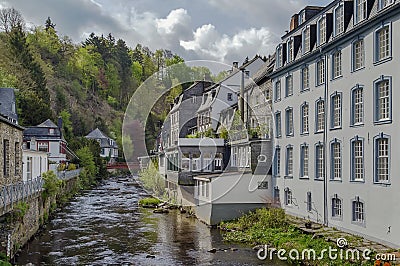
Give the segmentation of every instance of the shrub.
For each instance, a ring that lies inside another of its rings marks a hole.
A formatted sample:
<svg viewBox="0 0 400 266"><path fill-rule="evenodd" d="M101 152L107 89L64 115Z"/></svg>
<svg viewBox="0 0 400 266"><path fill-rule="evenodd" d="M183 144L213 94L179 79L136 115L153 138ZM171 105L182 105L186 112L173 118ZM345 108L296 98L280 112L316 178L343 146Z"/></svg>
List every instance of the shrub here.
<svg viewBox="0 0 400 266"><path fill-rule="evenodd" d="M142 206L148 206L157 205L161 203L162 202L158 199L152 197L150 198L144 198L140 200L139 201L139 205Z"/></svg>
<svg viewBox="0 0 400 266"><path fill-rule="evenodd" d="M58 179L56 175L53 171L49 171L45 173L43 173L44 184L43 187L44 189L42 193L43 197L46 198L53 196L55 196L59 191L62 185L62 180Z"/></svg>

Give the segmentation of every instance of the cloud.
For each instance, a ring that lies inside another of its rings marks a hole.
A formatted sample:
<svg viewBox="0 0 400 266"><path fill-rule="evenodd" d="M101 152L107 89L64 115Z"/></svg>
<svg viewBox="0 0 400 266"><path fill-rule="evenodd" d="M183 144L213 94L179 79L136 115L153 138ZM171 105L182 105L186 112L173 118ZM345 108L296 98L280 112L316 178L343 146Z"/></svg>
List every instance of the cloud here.
<svg viewBox="0 0 400 266"><path fill-rule="evenodd" d="M232 36L229 36L225 34L221 35L216 29L214 25L208 24L197 28L193 35L193 39L189 41L180 41L180 44L184 49L194 51L195 53L208 59L212 59L227 62L245 59L241 57L247 56L252 57L256 54L261 54L265 55L269 53L273 50L272 34L267 28L263 27L259 29L252 28L240 31Z"/></svg>
<svg viewBox="0 0 400 266"><path fill-rule="evenodd" d="M239 61L247 56L251 57L255 54L267 55L274 50L273 48L289 25L289 21L292 14L309 4L322 4L319 0L289 0L285 1L267 0L253 0L249 1L235 0L216 0L194 1L171 0L167 1L151 0L65 0L61 1L47 0L0 0L0 6L12 6L21 11L28 25L43 25L49 15L52 19L60 35L67 35L77 42L83 41L91 32L106 35L111 32L115 37L124 39L130 47L135 47L138 42L152 50L159 49L167 49L178 54L187 60L204 59L221 60L227 63L234 61ZM321 0L325 2L330 0Z"/></svg>

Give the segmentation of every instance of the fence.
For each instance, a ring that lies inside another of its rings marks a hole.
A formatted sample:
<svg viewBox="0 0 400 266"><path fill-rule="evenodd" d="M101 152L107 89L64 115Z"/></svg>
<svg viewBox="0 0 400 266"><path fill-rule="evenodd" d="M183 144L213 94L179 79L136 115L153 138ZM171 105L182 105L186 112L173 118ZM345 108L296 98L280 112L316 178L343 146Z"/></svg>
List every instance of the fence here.
<svg viewBox="0 0 400 266"><path fill-rule="evenodd" d="M4 214L8 210L6 209L12 207L16 203L21 200L25 200L30 197L42 191L43 186L44 182L42 178L39 177L35 179L25 182L21 182L14 184L6 186L0 189L0 215Z"/></svg>
<svg viewBox="0 0 400 266"><path fill-rule="evenodd" d="M6 186L0 188L0 216L12 209L13 205L17 203L22 200L24 201L42 191L44 183L44 181L40 176L35 179ZM69 180L79 175L82 169L77 169L77 170L57 172L57 178L64 180Z"/></svg>
<svg viewBox="0 0 400 266"><path fill-rule="evenodd" d="M79 176L79 175L81 171L81 169L77 169L75 170L67 171L57 172L57 177L60 179L65 180L69 180L78 176Z"/></svg>

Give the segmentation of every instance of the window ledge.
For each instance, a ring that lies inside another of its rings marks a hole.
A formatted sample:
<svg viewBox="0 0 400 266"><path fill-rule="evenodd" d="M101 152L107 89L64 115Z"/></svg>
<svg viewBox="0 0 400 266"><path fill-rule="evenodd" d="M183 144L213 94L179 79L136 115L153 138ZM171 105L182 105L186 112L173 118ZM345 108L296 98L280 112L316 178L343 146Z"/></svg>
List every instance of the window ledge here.
<svg viewBox="0 0 400 266"><path fill-rule="evenodd" d="M342 183L342 179L330 179L330 182L333 182Z"/></svg>
<svg viewBox="0 0 400 266"><path fill-rule="evenodd" d="M315 181L324 181L324 178L314 178Z"/></svg>
<svg viewBox="0 0 400 266"><path fill-rule="evenodd" d="M365 180L350 180L350 183L365 183Z"/></svg>
<svg viewBox="0 0 400 266"><path fill-rule="evenodd" d="M281 101L281 99L277 99L273 101L276 102L274 103L279 102Z"/></svg>
<svg viewBox="0 0 400 266"><path fill-rule="evenodd" d="M391 183L389 182L384 182L374 181L374 185L382 186L383 187L387 187L391 186Z"/></svg>
<svg viewBox="0 0 400 266"><path fill-rule="evenodd" d="M331 219L337 221L343 221L343 217L341 216L331 216Z"/></svg>
<svg viewBox="0 0 400 266"><path fill-rule="evenodd" d="M364 123L359 123L361 124L352 124L349 126L355 128L360 127L364 127Z"/></svg>
<svg viewBox="0 0 400 266"><path fill-rule="evenodd" d="M299 177L300 180L309 180L310 179L309 176L302 176L304 177Z"/></svg>
<svg viewBox="0 0 400 266"><path fill-rule="evenodd" d="M389 119L385 120L380 120L374 121L374 125L387 124L388 124L392 123L392 119Z"/></svg>
<svg viewBox="0 0 400 266"><path fill-rule="evenodd" d="M361 67L357 69L352 69L351 73L354 73L365 69L365 66Z"/></svg>
<svg viewBox="0 0 400 266"><path fill-rule="evenodd" d="M301 93L304 93L310 91L310 88L308 87L303 89L299 92Z"/></svg>
<svg viewBox="0 0 400 266"><path fill-rule="evenodd" d="M320 131L315 131L314 134L321 134L325 131L323 130L318 130Z"/></svg>
<svg viewBox="0 0 400 266"><path fill-rule="evenodd" d="M309 134L309 132L303 132L305 133L300 133L301 136L308 136Z"/></svg>
<svg viewBox="0 0 400 266"><path fill-rule="evenodd" d="M331 127L330 130L332 131L336 130L340 130L343 128L340 126L336 127Z"/></svg>
<svg viewBox="0 0 400 266"><path fill-rule="evenodd" d="M375 66L378 65L388 62L392 60L392 56L391 56L378 60L374 61L373 65Z"/></svg>
<svg viewBox="0 0 400 266"><path fill-rule="evenodd" d="M293 138L294 136L294 134L287 134L286 137L289 138Z"/></svg>
<svg viewBox="0 0 400 266"><path fill-rule="evenodd" d="M293 179L293 175L286 175L285 174L284 179Z"/></svg>
<svg viewBox="0 0 400 266"><path fill-rule="evenodd" d="M343 76L342 74L336 77L332 77L331 81L335 81L340 79L344 77Z"/></svg>

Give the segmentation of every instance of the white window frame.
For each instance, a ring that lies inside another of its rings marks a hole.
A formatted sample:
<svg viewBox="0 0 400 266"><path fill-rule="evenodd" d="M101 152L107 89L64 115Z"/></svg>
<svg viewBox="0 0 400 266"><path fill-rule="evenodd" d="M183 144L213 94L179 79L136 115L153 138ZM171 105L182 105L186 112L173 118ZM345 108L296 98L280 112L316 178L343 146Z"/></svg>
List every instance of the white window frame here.
<svg viewBox="0 0 400 266"><path fill-rule="evenodd" d="M390 185L390 178L391 156L391 140L390 136L382 133L374 137L374 184L383 184ZM383 146L382 144L387 145L386 150L380 150ZM384 141L387 143L380 143Z"/></svg>
<svg viewBox="0 0 400 266"><path fill-rule="evenodd" d="M351 126L362 126L364 123L364 87L358 84L351 90Z"/></svg>
<svg viewBox="0 0 400 266"><path fill-rule="evenodd" d="M379 11L388 7L394 3L394 0L379 0L378 9Z"/></svg>
<svg viewBox="0 0 400 266"><path fill-rule="evenodd" d="M309 133L310 121L309 117L310 119L309 110L310 112L309 104L306 102L304 102L301 106L301 112L300 110L301 120L301 134L307 134Z"/></svg>
<svg viewBox="0 0 400 266"><path fill-rule="evenodd" d="M320 142L315 145L315 179L318 180L324 180L325 176L325 164L324 145Z"/></svg>
<svg viewBox="0 0 400 266"><path fill-rule="evenodd" d="M356 199L352 201L352 221L353 223L364 224L365 222L365 206L364 202L360 201L360 200L357 196Z"/></svg>
<svg viewBox="0 0 400 266"><path fill-rule="evenodd" d="M342 218L343 210L343 200L336 195L332 198L332 218Z"/></svg>
<svg viewBox="0 0 400 266"><path fill-rule="evenodd" d="M365 178L365 167L364 154L365 152L364 139L358 136L357 136L351 140L351 157L352 155L351 162L351 181L354 182L364 182Z"/></svg>
<svg viewBox="0 0 400 266"><path fill-rule="evenodd" d="M386 62L392 59L392 23L390 22L385 22L387 23L382 23L382 25L375 30L374 35L374 64L378 64ZM381 46L382 42L381 37L382 37L381 32L387 29L387 41L385 41L385 47L387 47L386 51L381 50Z"/></svg>
<svg viewBox="0 0 400 266"><path fill-rule="evenodd" d="M392 121L392 76L381 76L380 78L374 81L374 124L391 123ZM383 95L381 91L383 89L387 89L387 92ZM387 84L387 86L383 86L383 84Z"/></svg>
<svg viewBox="0 0 400 266"><path fill-rule="evenodd" d="M352 43L352 71L354 72L365 68L365 43L364 38L359 38ZM359 48L358 46L359 44Z"/></svg>
<svg viewBox="0 0 400 266"><path fill-rule="evenodd" d="M316 65L316 86L319 86L324 84L325 82L325 77L326 73L325 68L325 63L326 63L324 58L321 58L321 59L317 61L315 65Z"/></svg>
<svg viewBox="0 0 400 266"><path fill-rule="evenodd" d="M293 76L294 75L290 74L286 76L285 81L285 97L288 97L293 95Z"/></svg>
<svg viewBox="0 0 400 266"><path fill-rule="evenodd" d="M282 85L281 87L281 81L279 80L278 79L275 83L275 95L274 99L276 103L277 102L280 101L282 96L281 97L282 92L281 89Z"/></svg>
<svg viewBox="0 0 400 266"><path fill-rule="evenodd" d="M310 79L309 70L309 66L304 66L301 71L301 90L302 92L306 91L310 89Z"/></svg>
<svg viewBox="0 0 400 266"><path fill-rule="evenodd" d="M302 33L302 48L303 54L309 53L311 50L311 30L309 25L305 27Z"/></svg>
<svg viewBox="0 0 400 266"><path fill-rule="evenodd" d="M354 24L360 23L361 22L367 19L368 13L368 0L355 0L354 3Z"/></svg>
<svg viewBox="0 0 400 266"><path fill-rule="evenodd" d="M336 139L331 142L331 180L334 181L341 181L342 179L342 147L341 142Z"/></svg>
<svg viewBox="0 0 400 266"><path fill-rule="evenodd" d="M342 93L340 92L336 92L332 94L330 98L331 100L331 129L338 129L342 127Z"/></svg>
<svg viewBox="0 0 400 266"><path fill-rule="evenodd" d="M316 106L315 111L315 131L316 133L320 133L324 131L325 129L325 101L321 98L317 100L315 106Z"/></svg>
<svg viewBox="0 0 400 266"><path fill-rule="evenodd" d="M342 1L334 10L333 18L334 22L333 24L334 28L334 35L335 37L343 33L344 33L345 29L344 28L344 5ZM341 11L338 11L339 10Z"/></svg>
<svg viewBox="0 0 400 266"><path fill-rule="evenodd" d="M293 151L293 147L292 145L288 145L286 148L286 171L285 176L291 178L293 177L293 169L294 169L293 165L294 161L293 156L294 156Z"/></svg>
<svg viewBox="0 0 400 266"><path fill-rule="evenodd" d="M319 46L325 44L326 42L327 36L326 38L327 28L327 24L326 17L324 14L317 22L317 33L318 31L317 38L317 42Z"/></svg>
<svg viewBox="0 0 400 266"><path fill-rule="evenodd" d="M294 60L294 40L292 36L291 38L289 38L286 45L287 49L287 61L288 63Z"/></svg>
<svg viewBox="0 0 400 266"><path fill-rule="evenodd" d="M293 108L291 107L287 107L285 111L285 122L286 136L293 136L294 134L294 125Z"/></svg>
<svg viewBox="0 0 400 266"><path fill-rule="evenodd" d="M300 178L307 179L309 178L309 159L310 155L309 146L305 143L300 146L300 166L301 164L300 171Z"/></svg>
<svg viewBox="0 0 400 266"><path fill-rule="evenodd" d="M342 54L341 50L338 50L331 55L332 60L332 79L336 79L340 77L342 77Z"/></svg>

